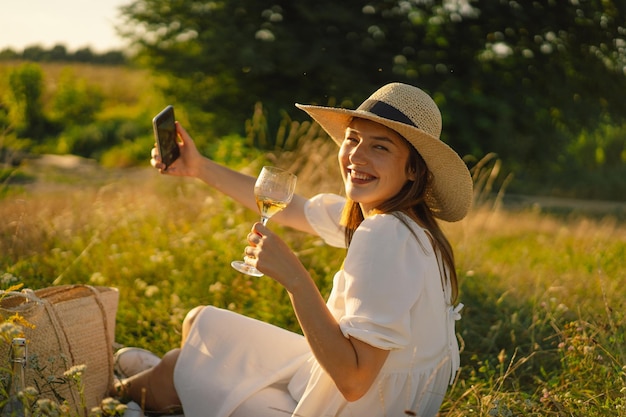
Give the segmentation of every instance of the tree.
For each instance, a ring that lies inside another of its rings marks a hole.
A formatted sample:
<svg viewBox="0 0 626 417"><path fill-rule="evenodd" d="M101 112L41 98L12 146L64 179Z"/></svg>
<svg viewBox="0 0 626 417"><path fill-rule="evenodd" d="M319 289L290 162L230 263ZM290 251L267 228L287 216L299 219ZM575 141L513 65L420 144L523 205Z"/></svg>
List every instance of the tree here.
<svg viewBox="0 0 626 417"><path fill-rule="evenodd" d="M78 62L87 63L92 62L94 59L94 54L91 49L90 47L85 47L77 50L73 55L73 59Z"/></svg>
<svg viewBox="0 0 626 417"><path fill-rule="evenodd" d="M58 84L57 90L53 98L52 108L54 112L55 120L59 122L64 126L87 125L95 120L95 115L101 110L104 99L104 95L100 89L93 85L88 84L86 79L78 79L70 68L66 68L61 74Z"/></svg>
<svg viewBox="0 0 626 417"><path fill-rule="evenodd" d="M19 58L19 54L14 50L11 48L6 48L0 51L0 60L14 60Z"/></svg>
<svg viewBox="0 0 626 417"><path fill-rule="evenodd" d="M49 60L52 61L67 61L68 57L67 49L64 45L60 44L57 44L50 50L49 55Z"/></svg>
<svg viewBox="0 0 626 417"><path fill-rule="evenodd" d="M45 60L46 55L46 51L41 46L37 45L33 45L25 48L22 54L22 59L29 61L41 61Z"/></svg>
<svg viewBox="0 0 626 417"><path fill-rule="evenodd" d="M444 39L463 39L463 50L469 41L468 53L450 52L443 62L455 75L442 80L441 89L447 99L449 115L464 121L450 126L448 132L465 144L464 148L479 154L494 150L509 161L523 165L526 169L543 167L558 161L570 142L587 129L594 129L607 118L617 124L623 123L626 112L626 101L621 98L620 90L626 87L626 33L625 26L626 4L622 2L600 1L571 2L567 5L554 1L512 2L477 2L480 8L471 19L465 19L453 25L442 25Z"/></svg>
<svg viewBox="0 0 626 417"><path fill-rule="evenodd" d="M44 86L43 81L43 73L41 69L37 64L28 63L20 66L12 70L9 75L9 82L10 92L7 98L9 110L9 118L11 125L15 130L18 136L23 137L29 137L35 139L40 139L44 136L47 123L43 111L42 95Z"/></svg>
<svg viewBox="0 0 626 417"><path fill-rule="evenodd" d="M603 120L620 125L626 118L626 40L626 2L613 0L527 1L489 0L373 0L367 3L359 1L219 0L206 3L192 0L136 0L121 10L127 20L124 33L139 49L140 61L170 79L164 90L174 99L190 107L191 118L205 129L209 123L218 133L240 129L257 102L262 102L270 118L286 112L293 117L302 117L293 107L293 101L324 104L332 102L352 107L381 85L392 80L416 84L433 95L444 113L444 139L462 152L480 157L494 151L512 167L549 168L568 149L568 143L584 130L593 130Z"/></svg>
<svg viewBox="0 0 626 417"><path fill-rule="evenodd" d="M243 121L252 114L255 103L261 101L270 117L284 110L295 113L293 101L326 103L333 98L351 105L381 84L392 79L390 53L385 51L384 39L377 39L378 33L369 33L367 28L376 22L376 17L362 13L362 2L353 0L341 2L329 1L312 2L223 0L204 4L188 1L139 0L122 9L129 20L126 35L140 47L140 59L155 70L170 77L168 91L176 100L216 116L209 120L217 131L222 133L243 129Z"/></svg>
<svg viewBox="0 0 626 417"><path fill-rule="evenodd" d="M94 57L94 62L103 64L108 65L122 65L126 63L126 57L123 52L119 51L108 51Z"/></svg>

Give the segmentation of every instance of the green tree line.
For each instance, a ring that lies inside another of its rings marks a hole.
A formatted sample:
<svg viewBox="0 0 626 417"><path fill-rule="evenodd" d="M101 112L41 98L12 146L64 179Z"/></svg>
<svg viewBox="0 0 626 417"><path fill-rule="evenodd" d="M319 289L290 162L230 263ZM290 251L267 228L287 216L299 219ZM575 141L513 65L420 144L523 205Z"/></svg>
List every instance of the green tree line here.
<svg viewBox="0 0 626 417"><path fill-rule="evenodd" d="M117 50L112 50L101 53L94 52L90 47L80 48L74 51L69 51L65 45L61 44L57 44L51 48L47 49L39 45L34 45L26 47L22 51L18 51L12 48L6 48L0 51L0 61L24 60L34 62L43 62L84 63L102 65L123 65L128 63L128 59L124 52Z"/></svg>

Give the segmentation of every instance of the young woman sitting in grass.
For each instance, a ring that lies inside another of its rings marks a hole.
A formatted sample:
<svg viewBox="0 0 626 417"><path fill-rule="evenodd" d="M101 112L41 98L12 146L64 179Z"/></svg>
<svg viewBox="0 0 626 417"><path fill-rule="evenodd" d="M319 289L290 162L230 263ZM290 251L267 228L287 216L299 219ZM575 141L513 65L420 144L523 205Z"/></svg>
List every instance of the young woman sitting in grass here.
<svg viewBox="0 0 626 417"><path fill-rule="evenodd" d="M296 195L286 208L271 220L323 238L328 244L348 248L343 266L335 275L331 295L325 301L307 271L288 245L261 222L254 225L247 238L245 261L283 285L288 292L303 336L232 312L208 306L198 307L190 312L183 323L183 346L169 352L151 368L119 380L114 391L145 405L147 410L162 412L182 410L187 417L212 416L294 416L311 417L334 416L435 416L459 366L459 352L454 327L460 307L453 307L458 291L452 248L436 220L457 221L466 216L472 201L472 183L470 173L458 154L440 140L441 115L434 101L419 88L394 82L379 89L356 110L304 105L297 105L321 125L339 146L338 159L345 187L345 197L326 193L307 199ZM151 164L165 174L198 178L256 212L257 208L253 192L255 179L215 163L200 154L185 129L177 124L181 157L166 170L154 148ZM140 360L141 351L130 349L117 357L119 367Z"/></svg>

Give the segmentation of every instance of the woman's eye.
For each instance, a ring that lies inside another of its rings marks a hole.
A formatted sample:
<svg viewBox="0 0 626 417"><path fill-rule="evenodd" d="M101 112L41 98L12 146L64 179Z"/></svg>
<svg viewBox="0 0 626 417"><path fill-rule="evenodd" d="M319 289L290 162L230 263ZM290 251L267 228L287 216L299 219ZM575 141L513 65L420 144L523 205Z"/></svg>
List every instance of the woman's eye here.
<svg viewBox="0 0 626 417"><path fill-rule="evenodd" d="M387 151L388 149L387 147L380 145L376 145L375 148L380 150Z"/></svg>

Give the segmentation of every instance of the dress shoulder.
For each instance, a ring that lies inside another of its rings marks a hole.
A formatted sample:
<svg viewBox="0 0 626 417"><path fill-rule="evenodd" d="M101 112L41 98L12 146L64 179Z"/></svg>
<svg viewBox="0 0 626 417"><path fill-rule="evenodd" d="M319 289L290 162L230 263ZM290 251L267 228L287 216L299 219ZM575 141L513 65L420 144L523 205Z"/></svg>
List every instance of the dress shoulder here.
<svg viewBox="0 0 626 417"><path fill-rule="evenodd" d="M305 214L309 223L318 234L328 245L336 247L345 248L344 228L340 224L341 214L346 201L345 198L335 194L318 194L307 201L305 205Z"/></svg>

